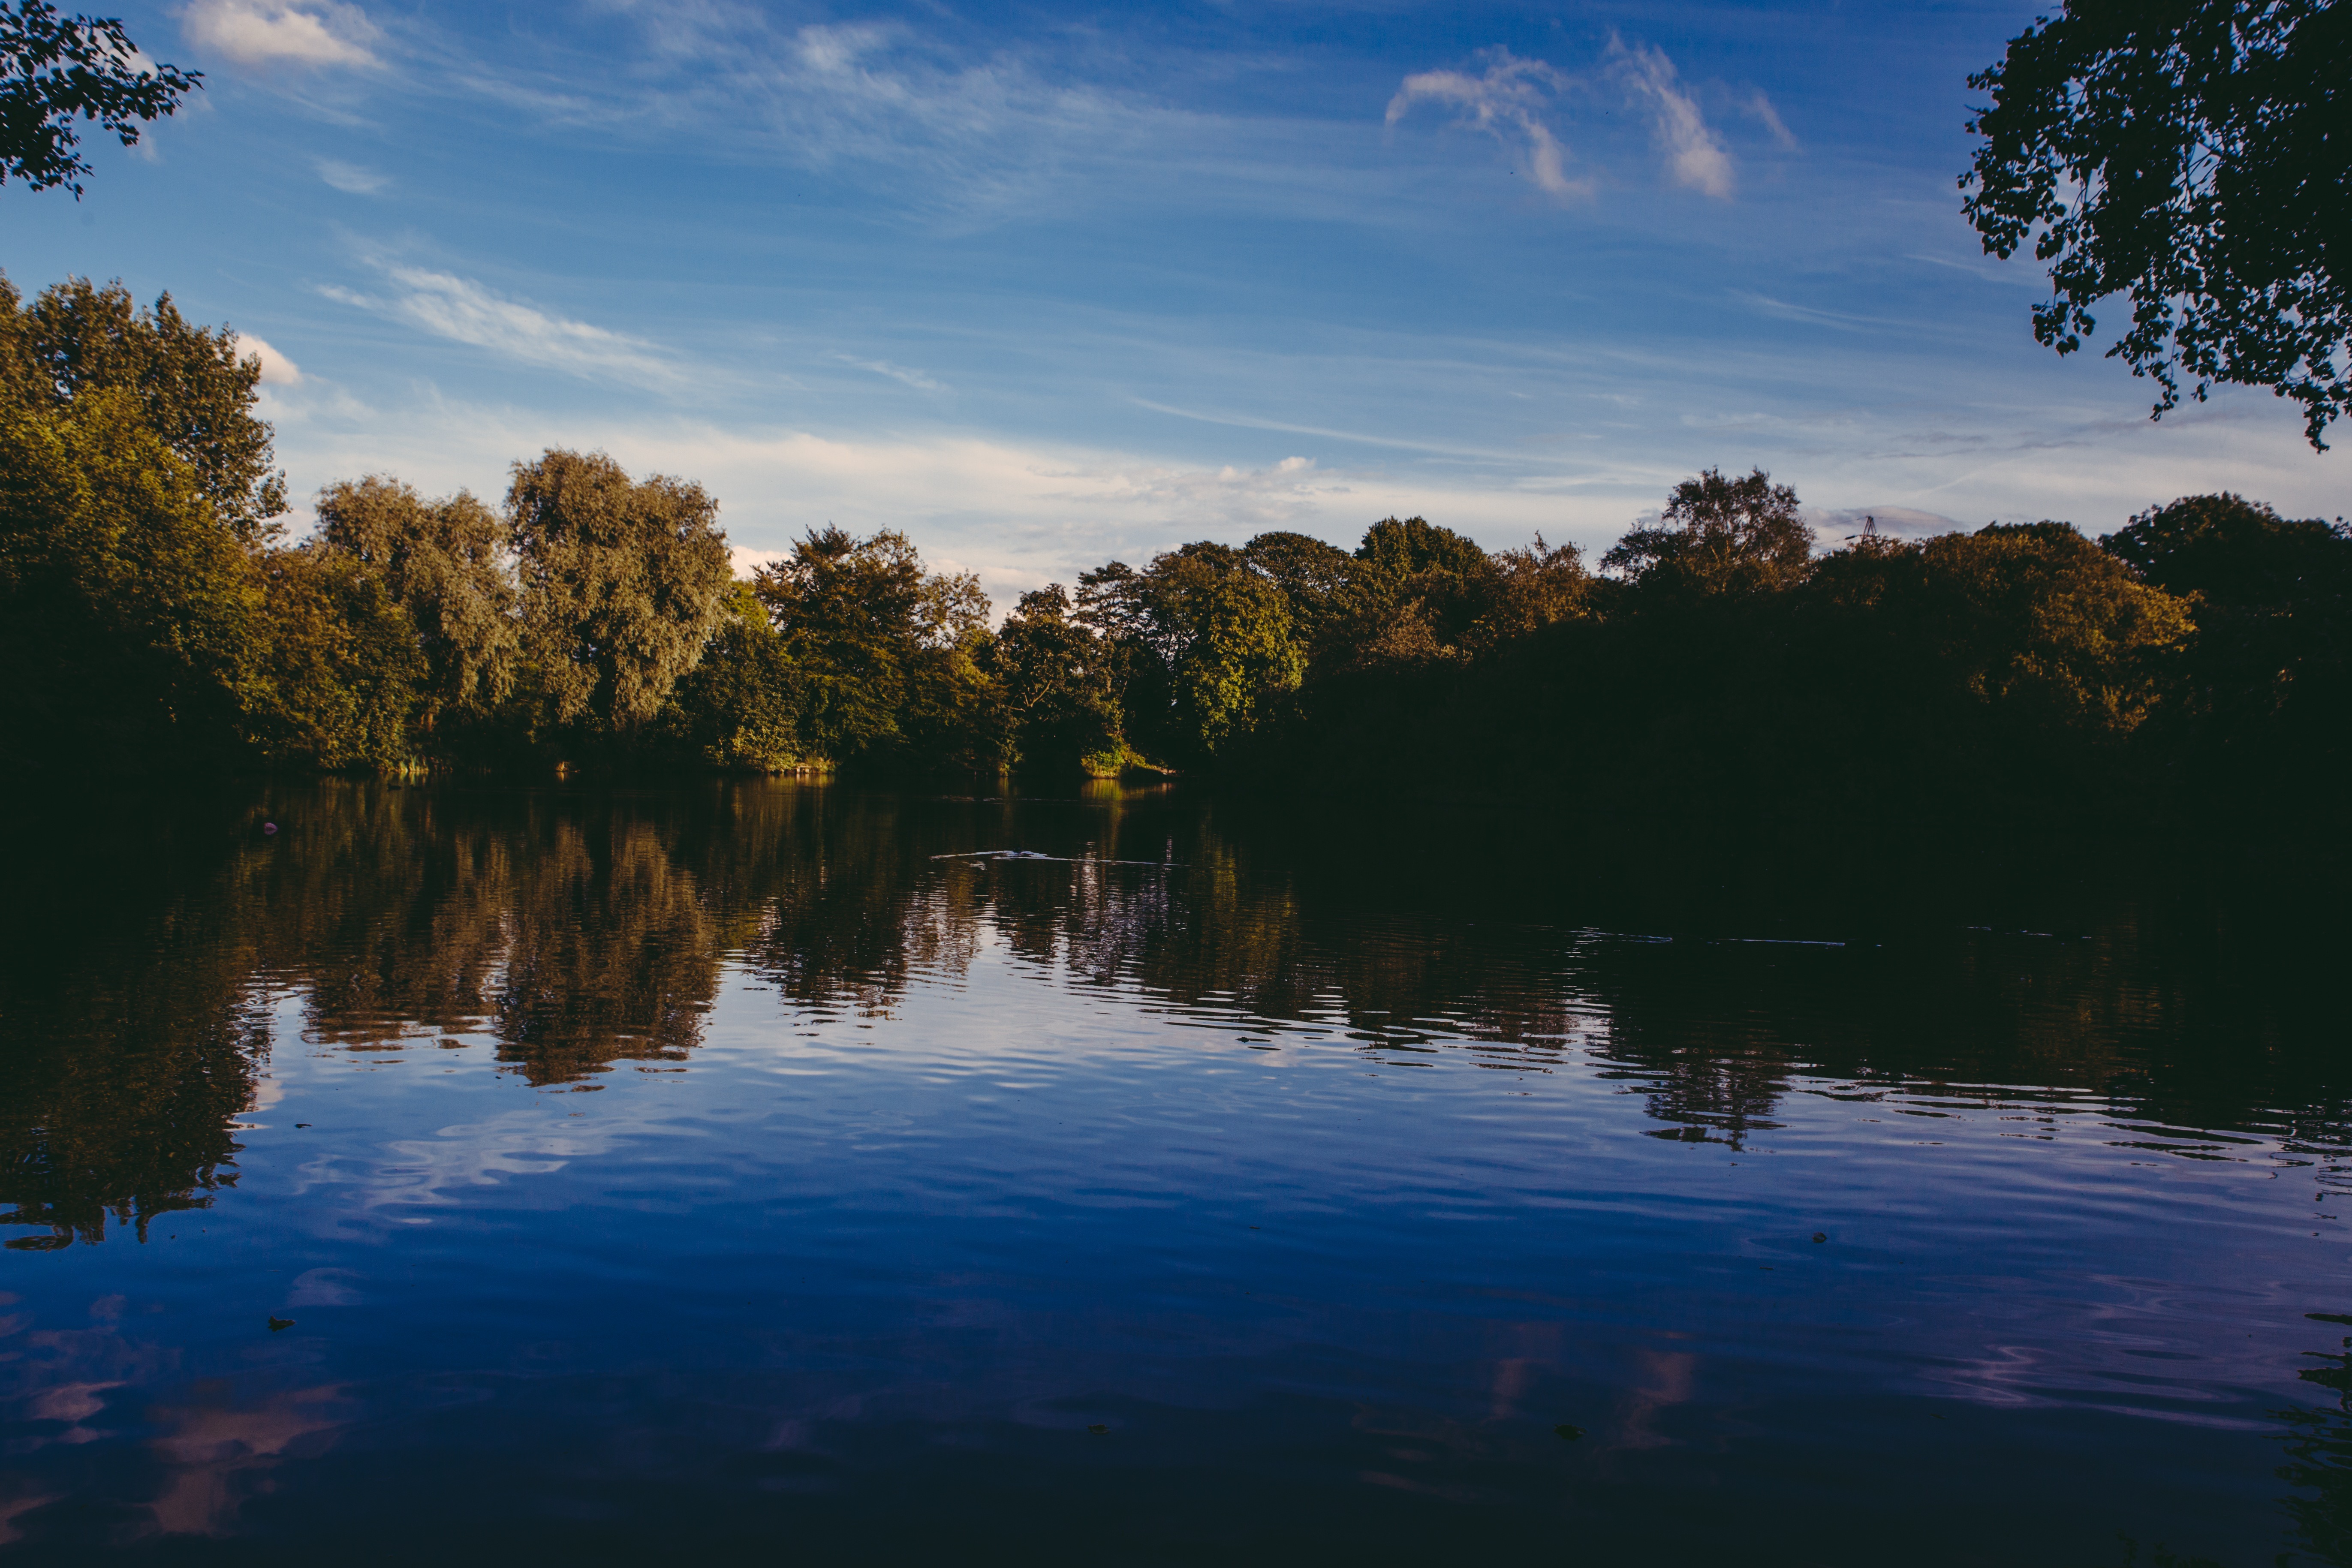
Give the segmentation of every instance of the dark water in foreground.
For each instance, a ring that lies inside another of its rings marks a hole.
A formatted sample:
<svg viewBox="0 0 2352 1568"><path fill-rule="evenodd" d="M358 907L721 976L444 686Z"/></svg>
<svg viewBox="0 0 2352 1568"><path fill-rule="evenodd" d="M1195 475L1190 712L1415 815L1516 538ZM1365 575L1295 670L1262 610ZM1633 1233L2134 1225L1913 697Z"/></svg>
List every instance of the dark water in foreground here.
<svg viewBox="0 0 2352 1568"><path fill-rule="evenodd" d="M2324 964L2258 979L2117 905L2046 932L1914 922L1895 935L1763 919L1695 934L1612 925L1563 874L1551 894L1484 898L1478 864L1414 882L1402 845L1367 840L1349 862L1167 796L999 803L719 784L618 797L328 786L153 819L103 803L49 820L12 871L0 1033L7 1250L0 1258L0 1559L205 1561L1432 1562L2090 1564L2205 1556L2227 1564L2352 1563L2352 1216L2342 1030ZM1060 859L939 858L1007 848Z"/></svg>

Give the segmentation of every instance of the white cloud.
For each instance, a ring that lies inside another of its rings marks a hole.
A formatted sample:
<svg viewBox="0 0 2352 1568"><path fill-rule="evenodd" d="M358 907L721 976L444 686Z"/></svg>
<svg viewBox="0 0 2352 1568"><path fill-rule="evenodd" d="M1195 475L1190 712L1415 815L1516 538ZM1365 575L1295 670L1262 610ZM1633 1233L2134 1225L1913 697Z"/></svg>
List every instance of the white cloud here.
<svg viewBox="0 0 2352 1568"><path fill-rule="evenodd" d="M1474 77L1461 71L1441 70L1408 75L1386 109L1385 123L1391 129L1418 104L1428 102L1454 106L1459 111L1458 122L1492 134L1507 148L1523 144L1527 177L1545 192L1562 198L1591 195L1591 182L1569 179L1564 168L1568 152L1542 119L1548 95L1568 86L1568 79L1543 61L1516 58L1506 48L1496 47L1480 53L1486 65L1484 75Z"/></svg>
<svg viewBox="0 0 2352 1568"><path fill-rule="evenodd" d="M887 361L859 359L846 354L837 354L834 357L842 363L893 379L916 389L941 394L950 390L948 386L921 372L896 365Z"/></svg>
<svg viewBox="0 0 2352 1568"><path fill-rule="evenodd" d="M1613 36L1609 51L1615 73L1634 98L1650 111L1654 137L1677 184L1725 200L1734 194L1733 166L1727 152L1706 123L1696 102L1677 86L1675 67L1662 51L1642 45L1628 46ZM1779 124L1777 113L1770 123Z"/></svg>
<svg viewBox="0 0 2352 1568"><path fill-rule="evenodd" d="M359 7L326 0L193 0L182 13L183 34L192 45L215 50L239 63L252 65L283 62L310 66L371 66L378 63L369 46L381 35Z"/></svg>
<svg viewBox="0 0 2352 1568"><path fill-rule="evenodd" d="M788 550L761 549L740 546L730 546L730 553L731 573L737 579L751 580L760 567L773 565L790 555Z"/></svg>
<svg viewBox="0 0 2352 1568"><path fill-rule="evenodd" d="M1761 122L1778 145L1784 151L1795 152L1799 145L1797 139L1783 121L1765 93L1758 89L1742 106L1748 113Z"/></svg>
<svg viewBox="0 0 2352 1568"><path fill-rule="evenodd" d="M248 333L238 333L236 340L240 357L258 357L261 365L260 383L266 385L293 385L301 383L302 377L297 364L264 340Z"/></svg>
<svg viewBox="0 0 2352 1568"><path fill-rule="evenodd" d="M393 265L383 269L398 292L383 299L332 286L319 290L328 297L403 321L438 336L487 350L504 358L593 379L674 385L685 379L677 363L656 343L547 312L528 303L501 297L475 281L448 273Z"/></svg>
<svg viewBox="0 0 2352 1568"><path fill-rule="evenodd" d="M1230 465L1213 470L1122 464L1110 470L1080 471L1076 477L1082 488L1056 500L1084 496L1098 504L1135 508L1172 522L1205 524L1219 528L1270 526L1314 520L1333 504L1335 499L1350 495L1353 487L1333 477L1318 474L1315 459L1294 455L1266 468L1245 469Z"/></svg>
<svg viewBox="0 0 2352 1568"><path fill-rule="evenodd" d="M389 176L375 171L333 159L320 158L315 161L321 180L334 188L355 195L373 195L383 189L390 182Z"/></svg>
<svg viewBox="0 0 2352 1568"><path fill-rule="evenodd" d="M1917 331L1917 323L1895 318L1865 316L1797 304L1735 287L1727 292L1764 314L1780 319L1830 327L1837 330L1860 332L1879 332L1891 329Z"/></svg>
<svg viewBox="0 0 2352 1568"><path fill-rule="evenodd" d="M1072 78L1048 78L1015 49L966 58L935 34L893 22L782 26L758 7L730 5L624 5L640 40L628 72L582 68L582 61L557 57L520 65L507 58L472 62L451 75L457 84L596 137L721 133L731 147L815 173L856 168L864 191L887 194L961 220L1033 212L1034 204L1074 166L1147 157L1161 164L1196 117L1121 96Z"/></svg>

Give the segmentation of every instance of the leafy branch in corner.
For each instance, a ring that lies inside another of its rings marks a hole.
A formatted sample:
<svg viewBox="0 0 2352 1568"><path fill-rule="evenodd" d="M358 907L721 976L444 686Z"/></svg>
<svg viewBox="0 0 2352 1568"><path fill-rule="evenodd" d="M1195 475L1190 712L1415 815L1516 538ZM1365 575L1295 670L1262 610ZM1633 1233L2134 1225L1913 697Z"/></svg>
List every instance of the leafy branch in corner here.
<svg viewBox="0 0 2352 1568"><path fill-rule="evenodd" d="M203 74L163 64L147 68L119 18L65 16L45 0L0 1L0 185L14 177L34 190L62 186L81 197L79 177L93 172L79 149L76 120L93 121L129 147L138 144L141 124L175 113L184 94L201 89Z"/></svg>
<svg viewBox="0 0 2352 1568"><path fill-rule="evenodd" d="M1968 80L1992 99L1966 126L1983 140L1960 184L1964 211L1990 253L2007 259L2030 241L2036 259L2050 263L2053 297L2032 309L2035 339L2064 355L2096 328L2091 307L2112 294L2128 296L2131 323L2106 353L2161 385L2153 417L2179 405L2184 380L2200 402L2217 382L2264 387L2303 405L2310 444L2323 450L2326 426L2352 405L2352 305L2344 279L2352 237L2352 7L2335 0L2069 0L2055 19L2042 18L2010 42L2004 59Z"/></svg>

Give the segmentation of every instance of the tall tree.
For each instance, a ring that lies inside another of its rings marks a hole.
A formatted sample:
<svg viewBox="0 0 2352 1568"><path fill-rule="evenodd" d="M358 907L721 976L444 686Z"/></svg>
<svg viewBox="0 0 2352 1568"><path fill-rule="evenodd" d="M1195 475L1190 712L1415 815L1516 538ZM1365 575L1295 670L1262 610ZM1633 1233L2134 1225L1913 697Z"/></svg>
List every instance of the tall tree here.
<svg viewBox="0 0 2352 1568"><path fill-rule="evenodd" d="M257 356L241 355L233 331L190 324L166 293L143 310L119 282L100 289L84 278L52 285L24 307L13 285L0 276L0 398L59 410L93 391L120 390L133 396L146 425L194 473L215 511L248 543L259 542L277 532L270 521L285 512L285 478L272 468L272 427L255 415L260 368Z"/></svg>
<svg viewBox="0 0 2352 1568"><path fill-rule="evenodd" d="M660 476L635 482L610 457L551 448L534 463L516 463L505 509L518 563L523 652L532 662L554 721L611 733L635 731L657 712L719 623L730 574L725 535L716 523L717 502L697 485Z"/></svg>
<svg viewBox="0 0 2352 1568"><path fill-rule="evenodd" d="M2031 239L2036 259L2051 263L2052 300L2032 308L2036 340L2065 355L2096 327L2092 307L2118 292L2129 299L2131 323L2106 353L2160 384L2155 416L2178 405L2184 377L2200 402L2215 382L2267 387L2303 405L2313 447L2352 398L2352 304L2346 276L2352 256L2352 6L2326 0L2068 0L2055 18L2042 18L2011 41L2003 59L1969 80L1992 99L1967 124L1983 142L1961 184L1964 210L1990 252L2006 258Z"/></svg>
<svg viewBox="0 0 2352 1568"><path fill-rule="evenodd" d="M1769 590L1793 586L1803 579L1811 557L1812 532L1801 517L1800 501L1791 486L1773 484L1761 468L1736 480L1713 468L1680 483L1670 496L1657 526L1632 529L1602 557L1602 565L1639 588L1707 594Z"/></svg>
<svg viewBox="0 0 2352 1568"><path fill-rule="evenodd" d="M267 651L247 683L241 730L267 761L330 769L394 766L409 758L412 722L430 671L410 615L387 594L382 578L348 555L305 545L265 551L257 563L263 586L262 629Z"/></svg>
<svg viewBox="0 0 2352 1568"><path fill-rule="evenodd" d="M379 575L390 598L411 616L430 672L425 683L423 721L429 730L442 713L481 716L507 698L514 685L520 640L515 591L505 557L508 531L503 521L467 491L429 502L405 483L373 474L356 481L341 481L320 492L315 504L320 551L331 556L348 559Z"/></svg>
<svg viewBox="0 0 2352 1568"><path fill-rule="evenodd" d="M912 542L892 530L861 540L835 526L811 531L786 558L756 573L754 592L767 609L800 680L804 756L837 762L905 742L904 721L914 709L936 710L943 695L932 687L959 684L969 672L950 656L985 626L989 606L973 576L927 573Z"/></svg>
<svg viewBox="0 0 2352 1568"><path fill-rule="evenodd" d="M2189 750L2209 767L2254 771L2274 784L2281 766L2315 777L2334 776L2352 745L2352 530L2320 520L2283 520L2268 506L2228 493L2185 498L2140 514L2101 543L2151 584L2192 602L2196 629L2182 662L2190 721Z"/></svg>
<svg viewBox="0 0 2352 1568"><path fill-rule="evenodd" d="M1491 603L1496 577L1496 563L1474 539L1416 516L1403 520L1389 517L1369 528L1355 554L1365 568L1349 596L1349 658L1357 665L1399 667L1459 662L1470 657L1465 637Z"/></svg>
<svg viewBox="0 0 2352 1568"><path fill-rule="evenodd" d="M1113 651L1102 637L1073 616L1071 597L1062 584L1024 594L997 634L991 655L1010 718L1018 761L1112 773L1124 764L1128 754Z"/></svg>
<svg viewBox="0 0 2352 1568"><path fill-rule="evenodd" d="M726 612L698 665L679 680L664 724L698 759L724 768L781 773L810 762L803 732L806 681L751 582L732 582L724 601Z"/></svg>
<svg viewBox="0 0 2352 1568"><path fill-rule="evenodd" d="M222 754L235 745L239 712L262 661L261 593L249 554L214 512L197 475L153 434L131 392L112 389L90 393L66 407L0 408L0 730L26 759L68 766L152 767Z"/></svg>
<svg viewBox="0 0 2352 1568"><path fill-rule="evenodd" d="M0 185L13 176L35 190L62 186L81 196L79 178L92 170L79 153L76 120L93 122L130 147L139 143L141 122L171 116L184 94L200 89L203 75L165 64L148 68L119 19L63 16L45 0L0 0Z"/></svg>
<svg viewBox="0 0 2352 1568"><path fill-rule="evenodd" d="M1288 603L1279 585L1253 573L1234 570L1189 597L1193 621L1184 657L1176 668L1174 684L1180 712L1189 722L1187 739L1202 752L1214 753L1260 724L1275 699L1298 689L1306 668L1305 650L1297 639Z"/></svg>

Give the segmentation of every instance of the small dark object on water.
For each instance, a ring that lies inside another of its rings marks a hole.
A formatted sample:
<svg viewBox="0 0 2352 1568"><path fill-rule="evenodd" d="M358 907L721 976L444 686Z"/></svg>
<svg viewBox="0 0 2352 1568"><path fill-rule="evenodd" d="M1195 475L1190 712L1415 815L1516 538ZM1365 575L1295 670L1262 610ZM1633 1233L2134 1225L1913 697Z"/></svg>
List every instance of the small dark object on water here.
<svg viewBox="0 0 2352 1568"><path fill-rule="evenodd" d="M294 1124L297 1129L306 1129L313 1125L310 1123L298 1122Z"/></svg>
<svg viewBox="0 0 2352 1568"><path fill-rule="evenodd" d="M278 830L278 825L273 822L265 822L263 828L265 835L275 835Z"/></svg>
<svg viewBox="0 0 2352 1568"><path fill-rule="evenodd" d="M1814 1232L1811 1237L1812 1242L1816 1244L1824 1243L1829 1239L1824 1232Z"/></svg>
<svg viewBox="0 0 2352 1568"><path fill-rule="evenodd" d="M1107 1434L1108 1429L1107 1424L1089 1424L1087 1430L1090 1434L1098 1435Z"/></svg>
<svg viewBox="0 0 2352 1568"><path fill-rule="evenodd" d="M296 1321L289 1318L282 1319L273 1315L268 1316L268 1322L270 1331L274 1333L294 1326Z"/></svg>
<svg viewBox="0 0 2352 1568"><path fill-rule="evenodd" d="M1556 1436L1564 1440L1573 1441L1580 1438L1584 1434L1584 1428L1571 1424L1559 1424L1553 1428Z"/></svg>

